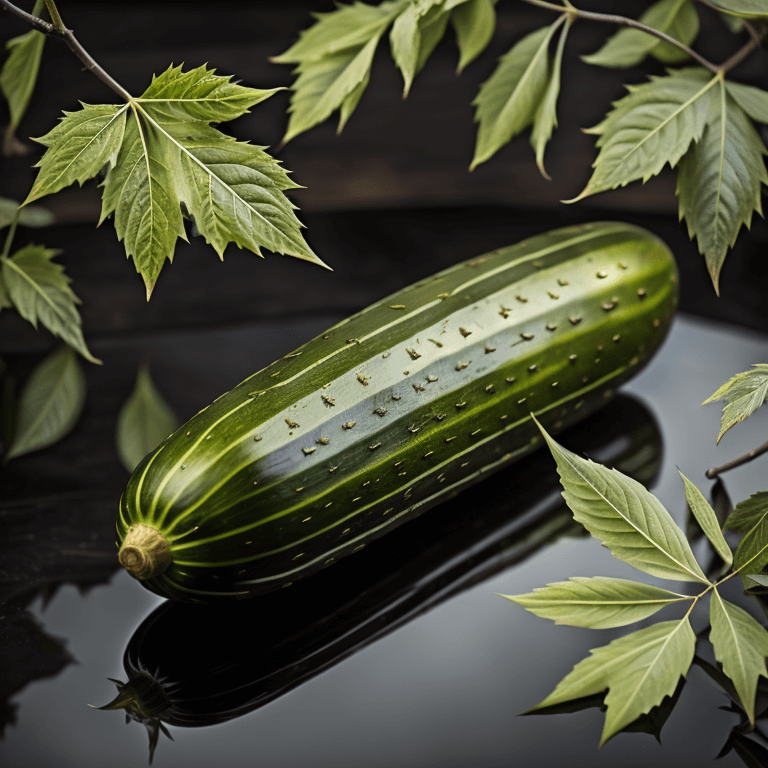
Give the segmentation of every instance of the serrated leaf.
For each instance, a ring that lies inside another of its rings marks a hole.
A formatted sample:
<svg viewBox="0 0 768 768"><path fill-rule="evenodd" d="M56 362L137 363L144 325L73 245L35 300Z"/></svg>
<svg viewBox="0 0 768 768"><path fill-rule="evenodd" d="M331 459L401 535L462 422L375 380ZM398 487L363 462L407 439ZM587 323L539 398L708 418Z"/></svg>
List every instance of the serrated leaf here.
<svg viewBox="0 0 768 768"><path fill-rule="evenodd" d="M556 104L560 89L561 67L563 53L570 25L567 21L563 26L558 43L552 68L549 77L549 83L536 113L531 134L531 143L535 152L537 165L541 173L546 179L550 179L545 169L543 161L546 145L552 135L554 129L557 125Z"/></svg>
<svg viewBox="0 0 768 768"><path fill-rule="evenodd" d="M571 577L569 581L552 583L523 595L500 595L523 607L534 615L551 620L559 624L598 629L624 626L648 617L670 604L692 599L658 587L623 579L604 577Z"/></svg>
<svg viewBox="0 0 768 768"><path fill-rule="evenodd" d="M67 114L56 128L40 141L50 146L38 165L42 168L27 202L105 170L101 220L114 213L116 231L146 284L148 299L166 259L172 260L177 238L186 239L181 209L193 220L199 232L221 257L229 242L260 255L262 247L325 266L304 241L294 207L283 193L297 186L264 148L236 140L209 126L209 122L233 119L278 91L245 88L203 66L186 72L176 66L155 77L143 95L122 106L85 107L80 112Z"/></svg>
<svg viewBox="0 0 768 768"><path fill-rule="evenodd" d="M384 2L375 7L361 3L340 7L330 13L314 14L317 21L313 26L301 33L299 40L281 55L271 58L276 63L298 63L295 72L298 76L292 87L289 124L284 139L284 143L326 119L337 109L341 109L340 131L354 110L368 82L373 55L383 33L399 14L409 8L410 0L399 0L395 2Z"/></svg>
<svg viewBox="0 0 768 768"><path fill-rule="evenodd" d="M734 555L734 568L752 574L760 573L768 563L768 492L756 492L745 500L737 504L733 511L726 521L725 529L742 533L743 535Z"/></svg>
<svg viewBox="0 0 768 768"><path fill-rule="evenodd" d="M689 508L715 550L726 566L730 567L733 562L733 554L723 535L718 521L714 511L699 489L679 470L678 471L684 483L687 502Z"/></svg>
<svg viewBox="0 0 768 768"><path fill-rule="evenodd" d="M54 217L52 213L46 209L40 206L30 205L19 210L19 204L15 201L4 197L0 197L0 230L11 224L18 210L18 223L22 226L36 228L50 226L54 221Z"/></svg>
<svg viewBox="0 0 768 768"><path fill-rule="evenodd" d="M4 458L6 462L12 459L49 446L59 441L73 428L79 417L83 407L86 389L85 378L74 351L65 345L61 345L35 368L23 388L19 397L15 419L13 439Z"/></svg>
<svg viewBox="0 0 768 768"><path fill-rule="evenodd" d="M725 433L732 427L749 416L768 399L768 364L754 364L752 370L736 374L720 387L702 405L708 404L720 400L725 400L727 404L724 408L721 423L721 428L717 438L718 443Z"/></svg>
<svg viewBox="0 0 768 768"><path fill-rule="evenodd" d="M725 13L743 17L759 17L768 18L768 9L765 4L764 0L712 0L709 4L713 7L722 11Z"/></svg>
<svg viewBox="0 0 768 768"><path fill-rule="evenodd" d="M399 0L399 2L384 2L375 7L357 1L351 5L339 5L336 10L326 13L315 13L316 24L300 33L299 40L283 53L270 59L276 63L299 63L319 60L333 54L351 49L358 49L369 43L372 38L378 37L397 15L409 5L410 0Z"/></svg>
<svg viewBox="0 0 768 768"><path fill-rule="evenodd" d="M666 63L677 63L688 58L685 52L639 29L624 27L608 39L596 53L581 57L584 62L594 65L613 68L628 68L638 65L647 55L652 54ZM686 45L690 45L697 36L699 29L699 19L694 3L689 0L659 0L643 13L639 21L652 28L665 33Z"/></svg>
<svg viewBox="0 0 768 768"><path fill-rule="evenodd" d="M377 35L360 48L353 48L329 55L321 59L300 63L296 70L298 76L292 87L294 91L289 109L290 116L287 130L282 142L286 143L301 133L322 122L341 106L350 95L357 92L362 84L369 78L374 53L381 35ZM359 101L360 93L355 100Z"/></svg>
<svg viewBox="0 0 768 768"><path fill-rule="evenodd" d="M69 286L71 281L65 274L63 265L53 262L58 251L30 244L17 252L13 256L2 260L2 279L7 290L9 298L21 316L36 328L40 322L55 336L61 339L91 362L100 363L89 351L83 336L80 315L77 308L79 300Z"/></svg>
<svg viewBox="0 0 768 768"><path fill-rule="evenodd" d="M733 682L742 705L751 723L755 721L755 700L758 677L768 677L765 660L768 655L768 632L751 616L741 608L723 599L715 588L711 597L710 610L711 633L710 637L717 660L721 663L724 672Z"/></svg>
<svg viewBox="0 0 768 768"><path fill-rule="evenodd" d="M767 151L758 133L745 113L727 93L724 85L721 81L709 119L701 137L680 162L677 183L680 217L686 220L689 236L697 238L699 250L704 256L716 292L719 293L719 275L728 249L733 246L742 225L750 226L753 210L762 215L760 191L763 184L768 184L768 176L763 159Z"/></svg>
<svg viewBox="0 0 768 768"><path fill-rule="evenodd" d="M458 74L481 53L487 46L492 38L495 31L496 23L495 5L493 0L470 0L455 8L451 13L450 20L454 28L460 55L457 71Z"/></svg>
<svg viewBox="0 0 768 768"><path fill-rule="evenodd" d="M694 656L696 639L687 617L679 620L658 623L617 639L605 646L591 651L591 656L581 661L534 710L566 701L592 695L608 689L605 699L606 715L600 746L627 725L674 693L680 677L686 675Z"/></svg>
<svg viewBox="0 0 768 768"><path fill-rule="evenodd" d="M475 120L479 125L474 156L470 169L487 160L516 135L532 124L548 84L550 67L548 49L551 38L559 25L566 20L562 15L553 25L536 30L520 40L499 60L499 64L489 79L483 83L473 104L476 108Z"/></svg>
<svg viewBox="0 0 768 768"><path fill-rule="evenodd" d="M661 171L666 164L675 167L693 143L701 138L710 109L710 99L706 96L717 80L702 68L688 68L674 71L663 77L652 77L649 82L636 86L627 86L629 94L614 104L614 108L599 125L589 131L599 136L596 144L600 151L593 165L594 171L584 190L575 198L566 202L575 202L593 194L623 186L640 179L644 182Z"/></svg>
<svg viewBox="0 0 768 768"><path fill-rule="evenodd" d="M725 80L725 86L728 93L739 106L753 119L759 122L768 124L768 92L762 89L756 87L733 82L729 80Z"/></svg>
<svg viewBox="0 0 768 768"><path fill-rule="evenodd" d="M140 366L134 387L129 397L121 408L118 416L116 430L116 444L119 457L128 472L132 472L146 454L153 450L178 427L178 419L153 384L147 366Z"/></svg>
<svg viewBox="0 0 768 768"><path fill-rule="evenodd" d="M65 112L57 126L46 135L35 140L48 148L40 161L36 165L40 170L33 186L23 205L27 204L44 196L55 193L77 181L81 184L97 175L106 165L115 165L124 135L128 105L83 105L79 112Z"/></svg>
<svg viewBox="0 0 768 768"><path fill-rule="evenodd" d="M17 145L14 135L26 111L36 83L45 42L45 36L41 31L34 30L6 41L7 58L0 71L0 88L8 103L10 115L10 121L5 133L4 151L6 155L12 154ZM36 3L32 15L38 15L42 9L42 3Z"/></svg>
<svg viewBox="0 0 768 768"><path fill-rule="evenodd" d="M613 555L636 568L657 577L678 580L710 583L697 562L683 533L660 502L641 484L616 470L611 470L566 450L550 437L540 424L536 421L555 459L563 488L563 496L577 521L581 523L610 550Z"/></svg>

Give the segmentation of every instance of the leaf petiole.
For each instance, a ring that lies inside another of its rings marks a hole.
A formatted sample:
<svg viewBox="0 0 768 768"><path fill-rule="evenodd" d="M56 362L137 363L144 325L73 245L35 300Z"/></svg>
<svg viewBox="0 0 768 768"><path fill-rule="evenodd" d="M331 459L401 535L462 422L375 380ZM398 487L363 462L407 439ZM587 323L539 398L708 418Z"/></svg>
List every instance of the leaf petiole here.
<svg viewBox="0 0 768 768"><path fill-rule="evenodd" d="M0 260L5 261L9 256L19 219L20 213L20 207L17 207L10 224L8 233L7 233L2 253L0 255Z"/></svg>

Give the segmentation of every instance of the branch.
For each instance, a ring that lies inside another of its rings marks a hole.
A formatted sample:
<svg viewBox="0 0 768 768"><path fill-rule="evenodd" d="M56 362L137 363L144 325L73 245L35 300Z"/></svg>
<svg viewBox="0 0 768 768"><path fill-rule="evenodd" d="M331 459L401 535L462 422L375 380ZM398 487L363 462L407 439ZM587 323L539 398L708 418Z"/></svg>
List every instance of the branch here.
<svg viewBox="0 0 768 768"><path fill-rule="evenodd" d="M745 22L745 27L748 31L750 35L750 41L737 51L719 67L724 74L742 62L751 52L759 47L765 34L766 29L762 29L758 32L750 23Z"/></svg>
<svg viewBox="0 0 768 768"><path fill-rule="evenodd" d="M8 0L0 0L0 10L9 11L32 26L43 34L63 40L83 64L85 69L90 71L123 99L129 103L132 99L131 95L100 66L77 40L72 30L67 28L63 24L53 2L45 2L49 10L53 8L52 16L60 25L47 22L17 7Z"/></svg>
<svg viewBox="0 0 768 768"><path fill-rule="evenodd" d="M697 53L693 49L667 34L633 19L616 15L582 11L569 4L563 6L541 0L522 0L527 3L550 10L568 13L571 17L616 24L634 28L656 37L680 49L707 69L716 74L722 69ZM751 48L743 54L748 54L753 49Z"/></svg>
<svg viewBox="0 0 768 768"><path fill-rule="evenodd" d="M756 448L751 450L745 454L730 461L720 466L708 469L705 474L707 478L712 479L724 472L748 462L768 451L768 441Z"/></svg>

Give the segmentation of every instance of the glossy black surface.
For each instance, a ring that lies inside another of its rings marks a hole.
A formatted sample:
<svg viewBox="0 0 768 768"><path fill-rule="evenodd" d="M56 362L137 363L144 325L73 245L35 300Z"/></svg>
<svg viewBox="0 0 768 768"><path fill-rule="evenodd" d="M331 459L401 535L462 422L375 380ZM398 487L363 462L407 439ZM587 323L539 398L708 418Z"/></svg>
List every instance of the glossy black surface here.
<svg viewBox="0 0 768 768"><path fill-rule="evenodd" d="M720 709L727 697L695 666L662 733L662 747L648 734L621 734L597 752L602 716L597 708L569 715L518 717L519 713L541 700L589 649L607 642L624 630L593 631L555 626L498 597L495 593L520 593L572 575L611 575L646 578L615 560L591 538L563 539L447 600L252 713L218 726L192 729L169 728L176 742L164 739L157 748L155 766L235 766L259 762L271 766L406 766L523 765L670 766L710 764L724 742L737 717ZM82 596L73 586L63 586L45 607L40 596L29 607L45 634L59 639L78 664L68 664L57 676L31 683L12 696L18 722L7 727L0 751L3 766L137 766L147 764L147 734L138 723L126 727L121 713L90 710L86 704L104 705L115 693L107 678L124 678L122 658L128 638L160 601L120 572ZM684 496L675 465L707 491L711 484L703 478L704 469L760 442L762 413L740 426L715 446L720 409L697 407L725 378L765 357L765 336L680 315L662 351L642 374L625 388L646 405L663 432L664 462L653 489L679 522L684 520ZM764 471L758 461L729 474L725 484L734 501L764 488ZM253 338L253 328L243 327L198 338L197 352L241 345ZM263 635L258 601L246 604L240 633ZM310 328L286 323L280 340L288 347ZM40 635L25 646L41 663L52 656L39 649ZM469 504L484 508L483 485L470 490ZM703 628L707 617L694 613L694 629ZM733 752L718 764L741 765ZM186 364L179 353L175 365Z"/></svg>

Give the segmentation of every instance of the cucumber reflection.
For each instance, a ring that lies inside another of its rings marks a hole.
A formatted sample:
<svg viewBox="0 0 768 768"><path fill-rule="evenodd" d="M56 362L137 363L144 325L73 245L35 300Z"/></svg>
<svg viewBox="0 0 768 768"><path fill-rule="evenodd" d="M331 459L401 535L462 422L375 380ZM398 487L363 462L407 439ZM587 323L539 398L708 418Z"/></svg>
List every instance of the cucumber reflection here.
<svg viewBox="0 0 768 768"><path fill-rule="evenodd" d="M150 738L150 762L161 731L169 735L165 726L198 727L228 721L255 710L445 600L507 568L561 537L586 535L562 501L556 467L548 451L539 451L367 546L364 555L349 558L287 589L227 607L166 603L151 613L134 632L123 657L128 683L117 682L119 695L102 709L124 709L128 718L146 724ZM562 433L563 443L648 485L660 466L661 435L651 413L640 402L622 395L583 425ZM259 625L254 632L253 616L259 616Z"/></svg>

